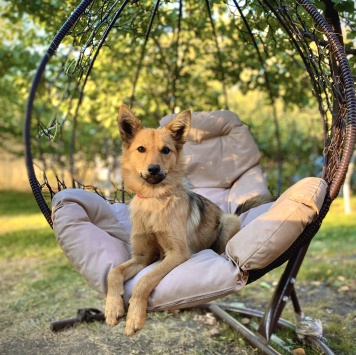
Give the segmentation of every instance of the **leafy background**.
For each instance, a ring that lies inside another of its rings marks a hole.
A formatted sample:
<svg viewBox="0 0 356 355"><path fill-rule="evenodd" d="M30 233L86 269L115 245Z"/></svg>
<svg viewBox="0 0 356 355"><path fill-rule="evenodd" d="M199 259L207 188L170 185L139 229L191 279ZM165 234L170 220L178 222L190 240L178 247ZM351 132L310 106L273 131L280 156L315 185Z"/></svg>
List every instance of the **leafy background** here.
<svg viewBox="0 0 356 355"><path fill-rule="evenodd" d="M95 18L85 18L78 22L70 35L66 37L47 67L45 74L36 94L33 130L34 140L38 138L38 124L53 128L48 132L51 139L43 134L39 144L35 143L33 147L38 166L45 171L53 170L54 175L60 176L65 168L75 174L78 180L85 181L99 160L114 169L118 164L114 158L120 154L120 143L115 121L119 105L123 102L132 105L135 112L148 126L157 126L159 119L166 114L189 108L196 111L228 108L236 112L249 127L262 153L262 164L272 193L279 193L278 181L282 191L302 177L321 173L323 135L318 109L307 72L296 52L291 50L284 34L276 20L265 14L257 1L252 1L244 11L247 19L260 31L255 45L259 50L258 56L246 30L236 31L235 10L230 6L228 12L224 1L211 1L211 20L205 2L186 1L179 30L176 25L179 18L179 3L163 2L154 23L150 38L145 45L145 35L148 25L147 15L151 14L154 2L139 2L119 19L111 31L94 63L83 92L78 80L90 66L87 54L100 47L99 39L109 18L92 34L91 30L100 16L100 7ZM22 139L24 111L30 86L38 64L52 39L79 1L1 1L0 50L0 148L16 156L23 156ZM354 4L352 0L331 2L340 12L346 47L353 49L356 32ZM331 0L315 1L315 5L323 11ZM355 70L355 55L349 55L351 67ZM74 138L72 133L74 124L78 126ZM286 1L287 6L293 6L293 2ZM110 6L108 0L103 6Z"/></svg>

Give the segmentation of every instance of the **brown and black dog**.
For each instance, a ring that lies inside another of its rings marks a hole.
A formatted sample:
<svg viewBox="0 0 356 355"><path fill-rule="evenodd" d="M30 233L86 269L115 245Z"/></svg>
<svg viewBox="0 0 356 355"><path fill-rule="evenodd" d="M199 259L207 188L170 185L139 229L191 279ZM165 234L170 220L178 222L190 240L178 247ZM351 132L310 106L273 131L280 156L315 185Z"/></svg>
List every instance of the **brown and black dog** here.
<svg viewBox="0 0 356 355"><path fill-rule="evenodd" d="M187 139L191 121L191 114L189 110L181 112L166 127L154 129L145 128L126 105L122 105L119 111L118 123L123 145L122 168L122 175L126 189L137 194L130 203L130 214L132 225L131 240L132 254L130 260L112 269L108 276L108 288L105 311L106 323L112 326L116 325L125 312L124 303L124 282L155 261L161 259L157 267L138 280L134 288L129 304L125 330L126 335L133 335L145 325L148 297L165 275L188 259L191 254L210 248L220 254L224 251L227 243L240 229L239 217L235 214L224 214L220 208L204 197L195 193L190 189L186 175L183 152L183 146ZM259 198L243 209L254 207L269 201Z"/></svg>

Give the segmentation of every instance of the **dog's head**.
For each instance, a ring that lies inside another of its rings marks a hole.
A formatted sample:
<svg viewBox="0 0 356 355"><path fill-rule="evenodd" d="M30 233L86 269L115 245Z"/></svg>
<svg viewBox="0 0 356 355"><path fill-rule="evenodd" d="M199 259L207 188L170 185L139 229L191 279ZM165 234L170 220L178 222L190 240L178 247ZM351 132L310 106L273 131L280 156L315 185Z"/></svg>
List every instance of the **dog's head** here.
<svg viewBox="0 0 356 355"><path fill-rule="evenodd" d="M156 185L162 183L169 183L171 179L169 174L182 168L181 163L181 154L182 148L187 139L191 121L191 112L187 110L180 113L165 127L154 129L144 128L141 122L126 105L122 105L119 110L118 121L119 128L124 150L122 163L125 174L124 178L127 186L129 179L139 180L150 185Z"/></svg>

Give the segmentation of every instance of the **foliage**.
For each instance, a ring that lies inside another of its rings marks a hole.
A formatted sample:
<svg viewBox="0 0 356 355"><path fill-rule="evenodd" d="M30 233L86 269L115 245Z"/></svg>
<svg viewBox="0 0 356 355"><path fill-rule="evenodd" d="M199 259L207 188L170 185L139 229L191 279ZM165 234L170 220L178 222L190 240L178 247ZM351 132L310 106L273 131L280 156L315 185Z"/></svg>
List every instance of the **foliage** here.
<svg viewBox="0 0 356 355"><path fill-rule="evenodd" d="M280 146L277 145L276 136L276 128L272 121L273 113L271 107L266 107L265 103L266 99L264 95L260 92L249 92L241 98L237 104L231 107L233 111L238 112L240 117L245 124L247 124L261 153L262 159L261 163L267 177L268 187L273 194L277 194L276 182L278 179L278 162L276 157L280 156L283 172L284 171L281 189L283 191L294 183L302 178L309 176L319 176L322 168L322 148L314 143L322 140L322 133L320 130L320 118L316 109L312 107L297 108L286 110L282 101L277 101L275 105L276 113L279 120L279 128L281 132L281 142ZM298 160L298 164L294 163Z"/></svg>
<svg viewBox="0 0 356 355"><path fill-rule="evenodd" d="M115 13L106 18L103 14L105 9L115 3L109 0L103 0L101 7L95 3L91 8L94 14L85 16L75 24L49 63L37 89L33 117L33 148L37 163L43 171L53 170L54 175L61 176L68 172L83 181L95 165L95 156L105 160L120 153L120 143L115 122L117 107L123 102L130 104L147 125L155 126L163 115L187 108L197 111L231 107L241 116L241 106L247 111L245 121L251 128L261 146L264 167L269 173L271 181L275 181L277 155L284 157L283 166L286 185L295 177L291 157L303 162L301 169L306 173L315 171L315 165L321 152L311 146L310 125L301 124L305 112L316 106L311 87L310 78L298 53L289 47L289 41L276 20L264 12L260 1L253 1L242 11L253 27L235 29L240 11L230 3L226 8L226 1L209 1L210 7L203 1L186 1L184 10L170 1L162 1L154 19L150 37L146 42L145 37L155 2L138 2L118 19L103 43L99 39L104 33L106 25L113 20ZM8 140L21 140L24 107L35 70L49 43L79 1L55 1L7 0L2 3L0 33L0 101L1 119L0 147L9 149ZM333 0L336 9L340 11L345 24L346 37L350 45L355 37L355 13L350 0L344 1ZM263 97L258 104L264 107L256 112L257 104L246 99L251 91ZM280 124L281 146L268 144L276 140L276 121ZM249 30L258 31L255 43L251 42ZM324 2L315 0L315 5L325 10ZM293 6L293 1L286 1L287 6ZM278 111L278 117L274 117L273 109ZM313 110L311 122L317 114ZM118 2L116 12L122 3Z"/></svg>

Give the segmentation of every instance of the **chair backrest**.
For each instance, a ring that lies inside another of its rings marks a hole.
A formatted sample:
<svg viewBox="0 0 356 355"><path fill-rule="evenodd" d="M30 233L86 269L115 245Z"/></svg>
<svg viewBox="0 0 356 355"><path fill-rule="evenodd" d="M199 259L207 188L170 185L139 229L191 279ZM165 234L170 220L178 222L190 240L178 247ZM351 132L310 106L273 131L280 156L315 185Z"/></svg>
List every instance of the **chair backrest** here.
<svg viewBox="0 0 356 355"><path fill-rule="evenodd" d="M194 188L231 188L235 181L248 170L254 166L258 165L260 161L260 154L256 145L247 126L243 124L236 114L228 110L222 110L210 112L192 112L192 118L191 129L190 129L187 142L184 147L184 153L186 158L187 168L191 183ZM166 125L175 115L170 115L161 120L161 125Z"/></svg>
<svg viewBox="0 0 356 355"><path fill-rule="evenodd" d="M260 164L260 154L256 144L247 126L243 124L236 114L228 110L220 110L209 112L192 112L192 124L184 150L189 181L192 187L196 192L209 198L227 212L235 212L237 207L251 197L261 194L269 194ZM164 126L174 118L174 114L162 119L160 125Z"/></svg>

